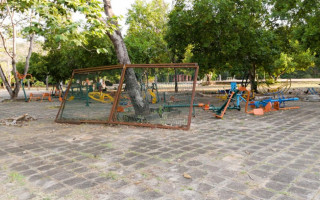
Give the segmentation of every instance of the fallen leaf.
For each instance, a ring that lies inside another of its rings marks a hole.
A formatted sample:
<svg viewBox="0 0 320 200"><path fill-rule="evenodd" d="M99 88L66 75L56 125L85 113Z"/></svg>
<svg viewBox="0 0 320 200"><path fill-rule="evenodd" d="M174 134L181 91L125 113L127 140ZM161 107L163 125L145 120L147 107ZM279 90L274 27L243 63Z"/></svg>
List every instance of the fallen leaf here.
<svg viewBox="0 0 320 200"><path fill-rule="evenodd" d="M185 173L184 172L183 177L187 179L191 179L192 178L189 174Z"/></svg>

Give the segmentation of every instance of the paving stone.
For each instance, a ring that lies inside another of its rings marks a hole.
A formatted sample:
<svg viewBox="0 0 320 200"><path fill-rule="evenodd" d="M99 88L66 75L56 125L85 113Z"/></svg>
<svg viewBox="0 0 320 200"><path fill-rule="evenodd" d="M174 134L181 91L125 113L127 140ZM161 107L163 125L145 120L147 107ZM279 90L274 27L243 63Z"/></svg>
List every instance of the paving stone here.
<svg viewBox="0 0 320 200"><path fill-rule="evenodd" d="M136 161L128 160L124 160L120 162L122 165L127 166L133 165L135 162Z"/></svg>
<svg viewBox="0 0 320 200"><path fill-rule="evenodd" d="M274 193L271 192L264 189L255 189L257 190L253 190L251 193L256 196L263 199L272 199L270 198L274 196Z"/></svg>
<svg viewBox="0 0 320 200"><path fill-rule="evenodd" d="M59 173L52 176L52 177L58 180L65 180L70 178L74 176L74 174L69 172L61 172Z"/></svg>
<svg viewBox="0 0 320 200"><path fill-rule="evenodd" d="M254 175L259 177L262 178L266 178L270 176L270 174L264 171L258 170L254 170L250 172L250 174L254 174Z"/></svg>
<svg viewBox="0 0 320 200"><path fill-rule="evenodd" d="M79 177L76 177L63 181L64 184L72 186L73 185L86 181L86 179L84 178Z"/></svg>
<svg viewBox="0 0 320 200"><path fill-rule="evenodd" d="M311 190L314 190L319 189L320 185L320 183L319 182L315 182L306 180L300 180L296 182L295 185Z"/></svg>
<svg viewBox="0 0 320 200"><path fill-rule="evenodd" d="M207 192L215 187L205 183L200 183L198 186L197 191L203 192Z"/></svg>
<svg viewBox="0 0 320 200"><path fill-rule="evenodd" d="M239 194L233 192L229 190L221 189L223 190L219 190L218 193L218 199L237 199L238 196L239 198Z"/></svg>
<svg viewBox="0 0 320 200"><path fill-rule="evenodd" d="M295 198L291 197L282 195L281 197L276 198L276 200L298 200Z"/></svg>
<svg viewBox="0 0 320 200"><path fill-rule="evenodd" d="M202 165L202 163L198 161L195 160L187 162L187 165L192 166L198 166Z"/></svg>
<svg viewBox="0 0 320 200"><path fill-rule="evenodd" d="M208 179L211 183L216 184L218 184L224 181L225 179L221 177L217 176L212 176Z"/></svg>
<svg viewBox="0 0 320 200"><path fill-rule="evenodd" d="M247 189L248 187L244 184L236 182L232 182L226 186L228 188L239 191L243 191Z"/></svg>
<svg viewBox="0 0 320 200"><path fill-rule="evenodd" d="M110 195L110 196L105 199L112 200L123 200L128 198L129 197L124 194L120 192L117 192Z"/></svg>
<svg viewBox="0 0 320 200"><path fill-rule="evenodd" d="M282 169L281 171L276 174L276 175L271 178L272 180L284 183L288 183L292 182L295 178L296 177L297 177L299 173L296 171L289 169Z"/></svg>
<svg viewBox="0 0 320 200"><path fill-rule="evenodd" d="M157 199L162 197L163 195L155 191L146 191L144 192L140 194L139 193L139 197L141 197L141 199Z"/></svg>
<svg viewBox="0 0 320 200"><path fill-rule="evenodd" d="M308 199L310 199L312 196L313 192L309 190L304 189L299 187L295 187L293 186L289 188L288 191L289 192L301 197Z"/></svg>
<svg viewBox="0 0 320 200"><path fill-rule="evenodd" d="M266 185L266 187L276 191L280 191L286 188L287 186L286 184L282 184L278 182L273 181L269 181Z"/></svg>
<svg viewBox="0 0 320 200"><path fill-rule="evenodd" d="M46 192L50 192L50 193L61 189L66 187L64 186L66 185L60 184L62 183L58 183L53 185L52 185L46 188L45 191Z"/></svg>
<svg viewBox="0 0 320 200"><path fill-rule="evenodd" d="M74 187L78 189L85 189L93 187L97 185L97 183L95 182L89 181L85 181L85 182L75 185Z"/></svg>
<svg viewBox="0 0 320 200"><path fill-rule="evenodd" d="M37 172L33 170L27 170L20 173L25 176L30 176L36 174Z"/></svg>
<svg viewBox="0 0 320 200"><path fill-rule="evenodd" d="M320 182L320 174L318 173L307 173L303 175L303 177L308 179L311 180Z"/></svg>

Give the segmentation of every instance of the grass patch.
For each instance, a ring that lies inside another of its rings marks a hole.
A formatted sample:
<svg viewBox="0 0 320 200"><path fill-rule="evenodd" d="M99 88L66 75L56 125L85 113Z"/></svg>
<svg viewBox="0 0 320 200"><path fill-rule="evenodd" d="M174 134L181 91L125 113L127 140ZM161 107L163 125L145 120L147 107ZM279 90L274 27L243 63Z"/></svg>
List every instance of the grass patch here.
<svg viewBox="0 0 320 200"><path fill-rule="evenodd" d="M113 144L111 143L104 143L100 145L105 147L109 148L113 148Z"/></svg>
<svg viewBox="0 0 320 200"><path fill-rule="evenodd" d="M25 177L21 174L17 172L11 172L9 175L9 180L11 183L16 182L20 184L20 185L24 185L25 183Z"/></svg>
<svg viewBox="0 0 320 200"><path fill-rule="evenodd" d="M79 152L80 155L93 159L99 159L99 156L89 153Z"/></svg>
<svg viewBox="0 0 320 200"><path fill-rule="evenodd" d="M113 180L118 180L119 179L119 175L114 172L110 171L107 173L101 173L100 176L112 179Z"/></svg>

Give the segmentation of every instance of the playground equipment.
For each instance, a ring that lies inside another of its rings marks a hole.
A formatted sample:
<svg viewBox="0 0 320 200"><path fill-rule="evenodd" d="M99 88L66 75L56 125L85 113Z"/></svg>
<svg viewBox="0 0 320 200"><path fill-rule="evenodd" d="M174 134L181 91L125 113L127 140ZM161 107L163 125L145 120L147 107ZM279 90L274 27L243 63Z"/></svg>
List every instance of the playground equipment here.
<svg viewBox="0 0 320 200"><path fill-rule="evenodd" d="M270 98L258 101L249 102L250 91L249 91L244 87L240 87L239 90L242 91L247 92L247 99L245 108L245 112L249 114L260 115L262 115L267 112L281 110L297 109L300 107L285 107L285 102L292 101L297 101L300 99L298 98L284 98L283 94L279 92L278 93L278 97L277 99L273 98L270 97ZM255 108L251 111L248 111L248 107L249 105L253 108ZM272 109L272 105L273 103L273 107Z"/></svg>
<svg viewBox="0 0 320 200"><path fill-rule="evenodd" d="M36 94L30 93L28 102L32 101L33 100L42 100L39 102L41 102L45 99L46 99L51 102L52 100L51 95L50 93L46 93Z"/></svg>
<svg viewBox="0 0 320 200"><path fill-rule="evenodd" d="M313 88L308 88L307 93L310 93L312 95L318 95L318 92Z"/></svg>
<svg viewBox="0 0 320 200"><path fill-rule="evenodd" d="M17 71L16 73L19 79L20 79L20 83L24 94L25 102L28 102L28 99L25 91L24 82L23 82L26 77L29 76L30 78L31 79L32 79L32 75L31 74L27 74L25 75L21 74Z"/></svg>
<svg viewBox="0 0 320 200"><path fill-rule="evenodd" d="M114 98L110 95L106 93L100 92L89 92L88 95L91 99L104 103L112 103L114 100Z"/></svg>
<svg viewBox="0 0 320 200"><path fill-rule="evenodd" d="M41 102L45 99L46 99L51 102L52 100L50 93L44 93L38 94L30 93L29 98L27 96L25 91L24 82L23 82L26 77L29 76L31 80L32 79L32 75L31 74L27 74L25 75L21 74L18 72L16 72L18 77L20 80L21 86L24 94L25 102L29 102L33 100L41 100Z"/></svg>
<svg viewBox="0 0 320 200"><path fill-rule="evenodd" d="M56 118L56 122L67 123L94 123L134 125L155 128L165 128L186 130L190 128L191 120L194 107L202 105L194 104L195 89L198 71L198 65L194 63L178 64L122 65L99 67L74 70ZM126 73L131 73L135 72L139 94L138 96L132 93L131 88L127 84ZM137 96L146 105L144 110L141 115L137 110ZM110 81L111 85L102 90L97 84L101 79Z"/></svg>

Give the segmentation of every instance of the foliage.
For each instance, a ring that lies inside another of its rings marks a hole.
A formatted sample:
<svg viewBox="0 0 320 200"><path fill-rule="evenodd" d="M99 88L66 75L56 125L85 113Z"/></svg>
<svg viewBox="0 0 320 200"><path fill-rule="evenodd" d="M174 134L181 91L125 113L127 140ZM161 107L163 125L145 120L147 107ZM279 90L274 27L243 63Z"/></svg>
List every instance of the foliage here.
<svg viewBox="0 0 320 200"><path fill-rule="evenodd" d="M257 68L272 62L270 58L277 50L272 48L273 33L266 27L268 20L267 9L263 1L249 0L240 1L232 0L223 0L219 1L209 0L197 0L188 2L182 1L177 1L175 7L169 16L168 30L167 39L170 47L182 61L186 49L190 43L193 47L192 51L193 55L192 61L200 63L200 73L204 74L212 68L220 70L227 70L233 73L243 73L243 71L251 71L253 77Z"/></svg>
<svg viewBox="0 0 320 200"><path fill-rule="evenodd" d="M113 48L111 43L108 38L97 38L93 36L87 36L86 38L87 44L82 46L75 46L69 41L60 42L59 48L54 45L50 46L51 43L46 43L47 55L43 56L36 54L31 57L30 66L30 72L39 80L44 80L47 74L51 77L55 83L70 78L73 69L92 67L117 64L117 59ZM100 48L104 48L109 51L103 53L95 50Z"/></svg>
<svg viewBox="0 0 320 200"><path fill-rule="evenodd" d="M153 0L148 3L144 1L140 0L136 0L132 7L128 12L128 16L126 22L129 26L125 40L126 45L129 53L131 62L134 63L166 63L170 62L170 56L167 49L167 44L164 39L164 35L166 31L167 16L168 10L168 5L162 0Z"/></svg>
<svg viewBox="0 0 320 200"><path fill-rule="evenodd" d="M297 70L304 71L308 69L310 67L315 67L315 62L314 64L315 58L314 53L311 53L310 49L304 50L301 46L298 41L293 41L295 42L290 42L290 51L287 52L289 53L281 53L278 59L275 60L273 65L269 66L269 68L265 68L267 72L268 72L270 77L273 77L276 81L279 77L285 73L292 73Z"/></svg>

